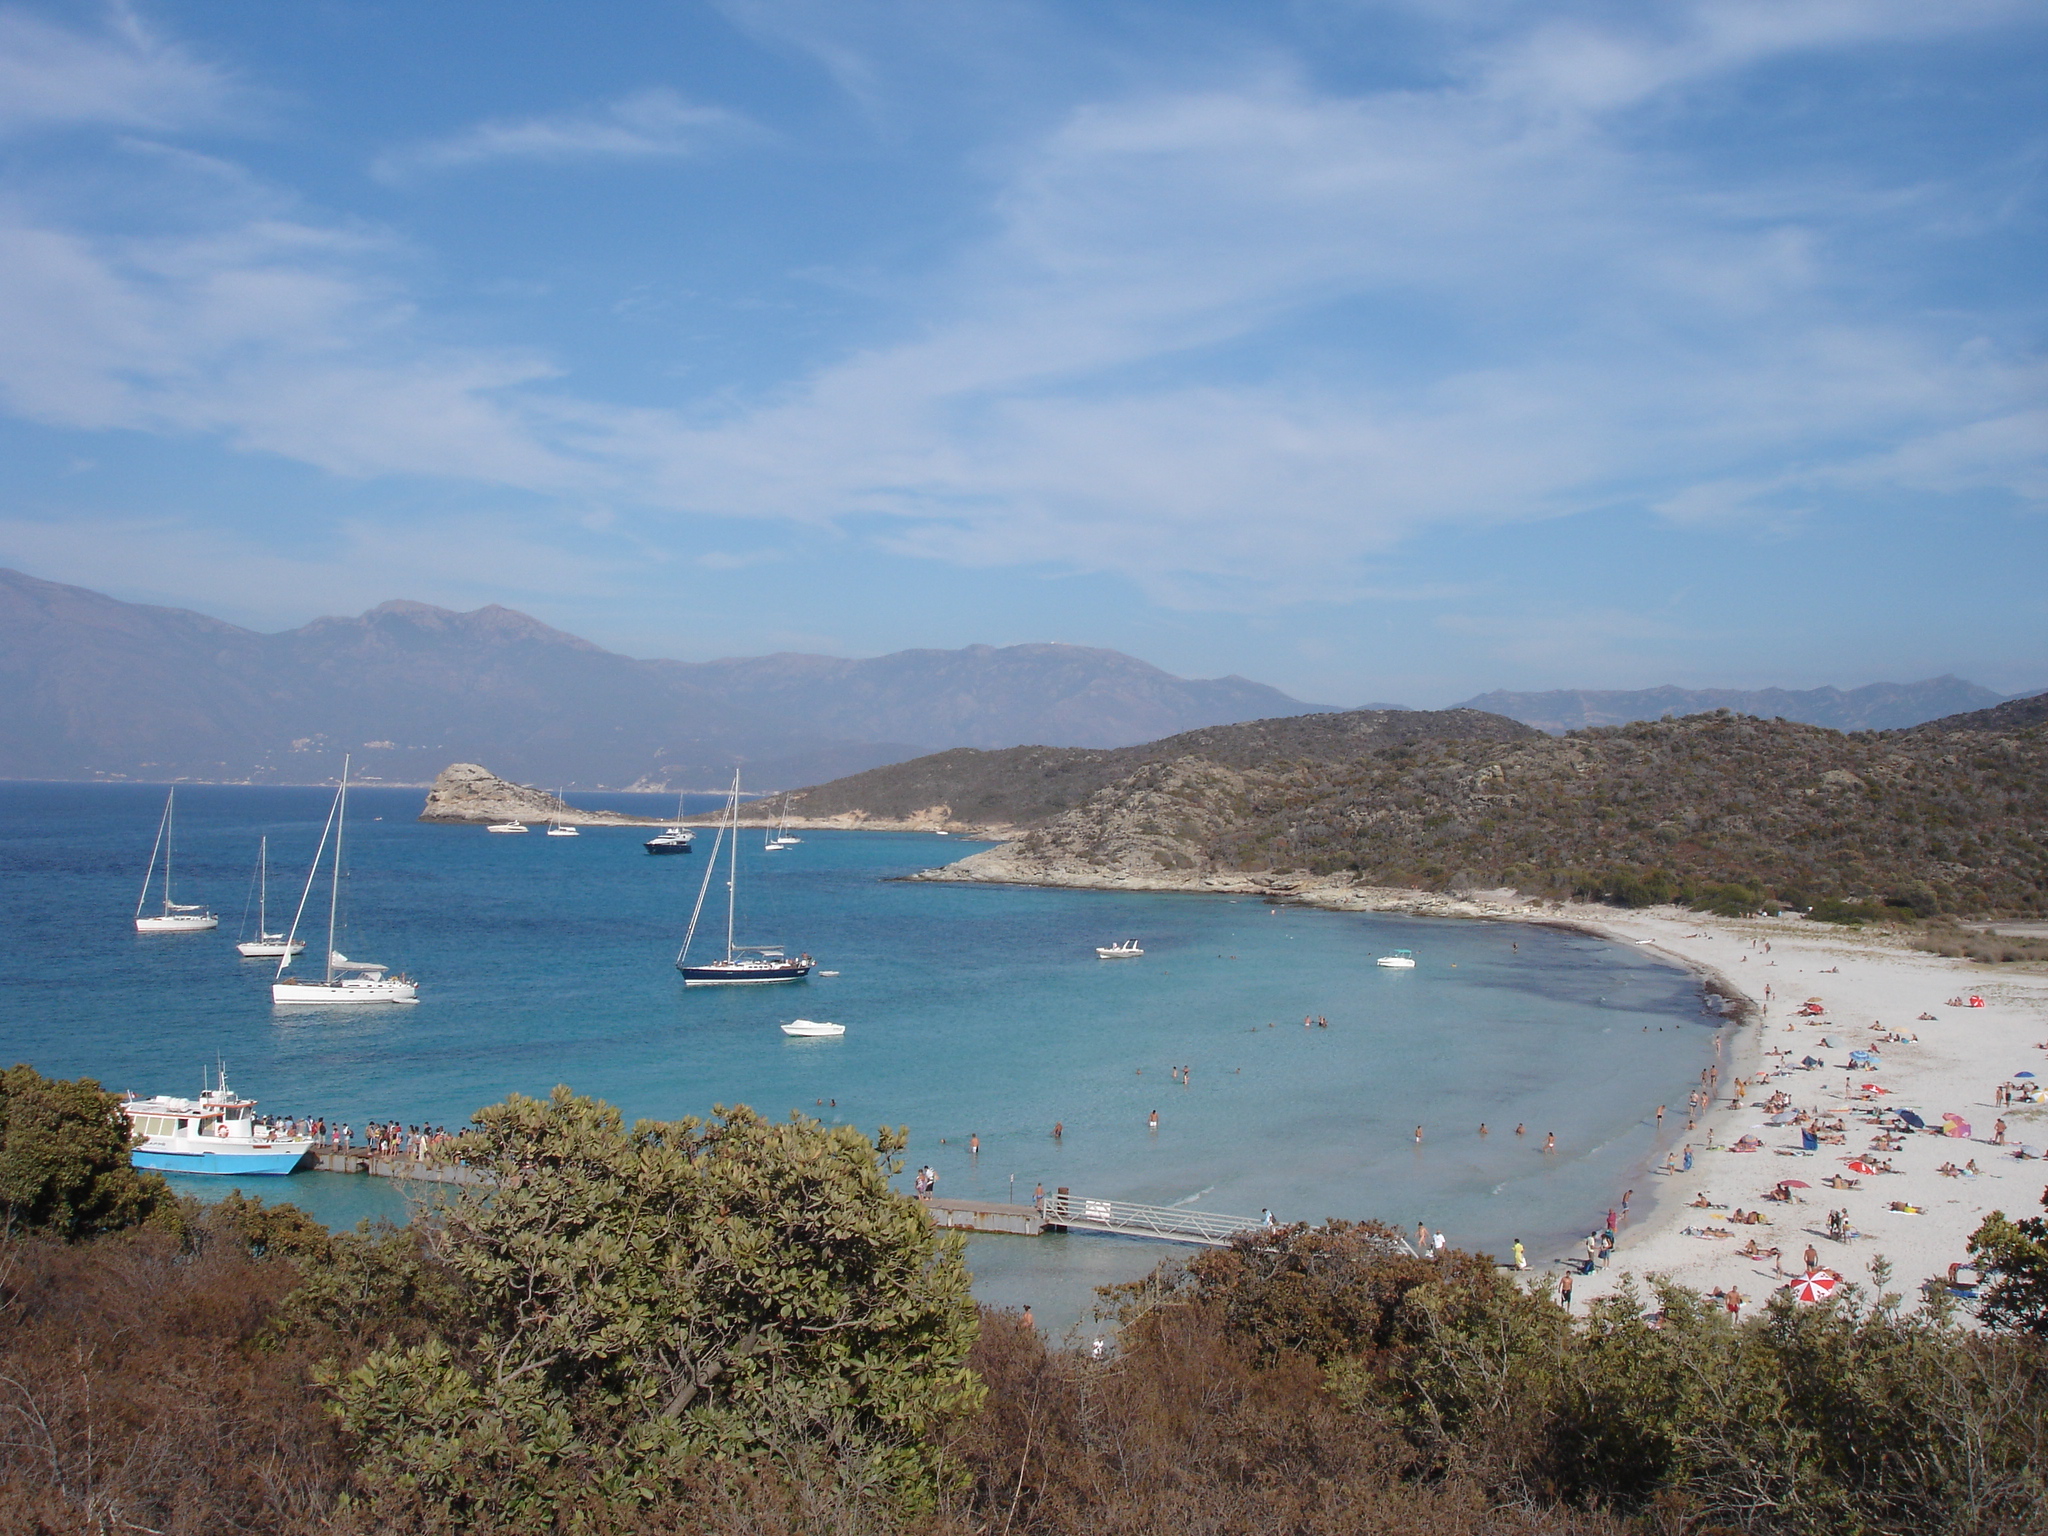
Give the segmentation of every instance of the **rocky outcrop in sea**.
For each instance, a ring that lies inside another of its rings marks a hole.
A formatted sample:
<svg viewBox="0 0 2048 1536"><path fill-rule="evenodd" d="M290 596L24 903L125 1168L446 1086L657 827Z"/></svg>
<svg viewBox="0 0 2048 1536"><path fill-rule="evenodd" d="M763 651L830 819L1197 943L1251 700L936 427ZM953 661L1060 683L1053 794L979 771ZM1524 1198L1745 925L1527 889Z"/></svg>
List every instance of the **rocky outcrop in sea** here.
<svg viewBox="0 0 2048 1536"><path fill-rule="evenodd" d="M479 764L457 762L441 770L428 794L419 821L454 824L485 824L510 821L534 823L552 821L568 825L658 826L668 824L663 820L636 817L615 812L577 809L551 793L501 779Z"/></svg>

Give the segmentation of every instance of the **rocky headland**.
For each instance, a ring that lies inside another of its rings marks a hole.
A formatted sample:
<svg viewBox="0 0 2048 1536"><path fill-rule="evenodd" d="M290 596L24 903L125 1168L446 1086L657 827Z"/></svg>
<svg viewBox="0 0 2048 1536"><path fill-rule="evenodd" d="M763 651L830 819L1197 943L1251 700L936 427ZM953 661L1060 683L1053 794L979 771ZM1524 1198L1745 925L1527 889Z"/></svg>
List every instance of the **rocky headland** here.
<svg viewBox="0 0 2048 1536"><path fill-rule="evenodd" d="M479 764L454 763L442 770L429 790L419 821L434 823L476 825L513 821L533 823L552 821L573 826L657 826L669 824L666 820L637 817L616 812L583 810L572 806L553 794L500 778Z"/></svg>

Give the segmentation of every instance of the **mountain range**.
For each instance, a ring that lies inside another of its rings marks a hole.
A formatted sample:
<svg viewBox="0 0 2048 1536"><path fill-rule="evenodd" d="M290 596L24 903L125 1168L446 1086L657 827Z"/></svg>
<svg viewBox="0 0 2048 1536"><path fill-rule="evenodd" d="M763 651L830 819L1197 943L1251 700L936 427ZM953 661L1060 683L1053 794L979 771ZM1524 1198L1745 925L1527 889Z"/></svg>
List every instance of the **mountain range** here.
<svg viewBox="0 0 2048 1536"><path fill-rule="evenodd" d="M584 787L695 788L722 785L740 760L750 783L765 788L815 782L941 748L1038 742L1110 748L1208 725L1319 709L1247 679L1185 680L1115 651L1052 644L909 651L863 661L794 654L693 663L626 658L503 606L461 613L414 602L388 602L355 618L322 618L282 634L262 634L187 610L139 605L0 568L0 778L328 781L349 750L361 775L391 783L428 782L452 759L480 761L521 782Z"/></svg>
<svg viewBox="0 0 2048 1536"><path fill-rule="evenodd" d="M750 784L766 790L821 782L945 749L1120 749L1214 726L1331 711L1243 677L1185 680L1118 651L1054 644L912 650L864 660L789 653L693 663L622 656L503 606L462 613L406 600L268 635L183 609L141 605L0 568L0 778L330 781L348 750L363 776L392 783L427 783L452 760L480 762L519 782L585 788L708 788L723 784L739 761ZM1848 729L1897 727L2000 704L2004 696L1953 677L1848 690L1653 690L1483 694L1459 707L1508 717L1550 732L1721 708Z"/></svg>

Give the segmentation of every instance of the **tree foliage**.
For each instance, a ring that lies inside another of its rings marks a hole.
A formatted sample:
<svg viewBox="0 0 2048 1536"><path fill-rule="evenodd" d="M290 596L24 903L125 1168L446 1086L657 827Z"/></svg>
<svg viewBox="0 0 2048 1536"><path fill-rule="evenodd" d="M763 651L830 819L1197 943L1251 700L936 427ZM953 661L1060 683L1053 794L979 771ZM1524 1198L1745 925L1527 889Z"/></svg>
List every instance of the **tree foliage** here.
<svg viewBox="0 0 2048 1536"><path fill-rule="evenodd" d="M2048 1342L2048 1217L2029 1217L2012 1220L1995 1209L1970 1237L1970 1250L1985 1278L1976 1312L1993 1329L2025 1333ZM2042 1206L2048 1211L2048 1189L2043 1189Z"/></svg>
<svg viewBox="0 0 2048 1536"><path fill-rule="evenodd" d="M175 1231L183 1225L180 1210L160 1175L140 1173L131 1163L131 1130L117 1098L91 1079L64 1080L45 1078L28 1065L0 1071L0 1204L7 1232L39 1232L70 1241L150 1222Z"/></svg>
<svg viewBox="0 0 2048 1536"><path fill-rule="evenodd" d="M922 1207L890 1190L888 1159L903 1143L799 1118L772 1124L742 1106L712 1120L641 1121L628 1131L614 1108L559 1088L546 1103L518 1096L483 1111L454 1150L489 1181L466 1187L416 1226L443 1284L411 1287L413 1309L427 1309L428 1336L377 1350L332 1382L339 1414L364 1455L363 1484L395 1489L440 1520L539 1523L567 1488L591 1488L610 1500L659 1499L685 1484L701 1457L800 1457L823 1447L840 1476L886 1498L927 1498L942 1479L933 1428L975 1406L979 1390L965 1362L977 1327L958 1237L936 1233Z"/></svg>

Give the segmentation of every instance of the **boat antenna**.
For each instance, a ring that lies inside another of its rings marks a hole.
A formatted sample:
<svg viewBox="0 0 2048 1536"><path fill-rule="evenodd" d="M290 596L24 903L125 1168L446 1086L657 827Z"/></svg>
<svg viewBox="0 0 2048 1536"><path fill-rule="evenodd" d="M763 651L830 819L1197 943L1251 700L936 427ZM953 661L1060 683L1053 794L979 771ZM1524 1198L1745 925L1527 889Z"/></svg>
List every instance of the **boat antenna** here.
<svg viewBox="0 0 2048 1536"><path fill-rule="evenodd" d="M718 827L712 849L705 863L705 872L687 930L683 946L677 956L676 964L680 966L686 958L696 930L712 877L715 872L718 856L726 834L726 827L721 823ZM680 800L679 796L679 820L680 816Z"/></svg>
<svg viewBox="0 0 2048 1536"><path fill-rule="evenodd" d="M328 817L295 912L276 974L280 976L291 965L297 931L332 830L340 800L338 793L335 802L331 803Z"/></svg>

